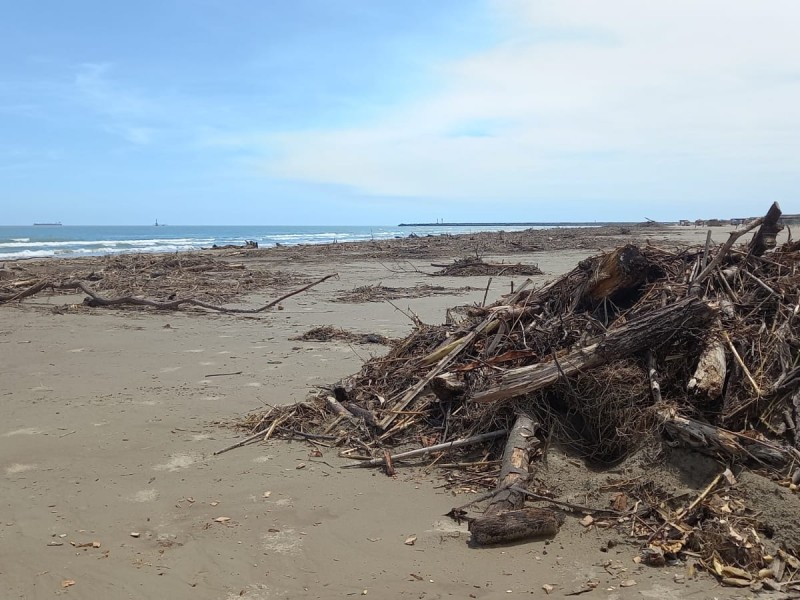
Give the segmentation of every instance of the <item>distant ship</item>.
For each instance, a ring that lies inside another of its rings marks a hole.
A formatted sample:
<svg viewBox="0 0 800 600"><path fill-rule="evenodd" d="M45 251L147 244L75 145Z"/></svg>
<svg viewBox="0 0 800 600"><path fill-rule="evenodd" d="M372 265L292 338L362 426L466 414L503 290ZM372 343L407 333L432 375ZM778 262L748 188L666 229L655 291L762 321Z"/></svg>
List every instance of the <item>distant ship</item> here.
<svg viewBox="0 0 800 600"><path fill-rule="evenodd" d="M167 225L165 224L159 224L158 220L156 219L154 226L157 227L161 226L162 227Z"/></svg>
<svg viewBox="0 0 800 600"><path fill-rule="evenodd" d="M34 226L62 226L62 222L53 222L51 223L33 223Z"/></svg>

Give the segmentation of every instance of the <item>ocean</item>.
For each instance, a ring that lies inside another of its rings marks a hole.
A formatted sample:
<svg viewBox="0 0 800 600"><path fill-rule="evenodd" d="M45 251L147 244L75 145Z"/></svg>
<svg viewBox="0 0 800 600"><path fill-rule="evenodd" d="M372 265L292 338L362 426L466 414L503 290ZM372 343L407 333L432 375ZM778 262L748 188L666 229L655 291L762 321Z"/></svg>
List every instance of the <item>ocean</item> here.
<svg viewBox="0 0 800 600"><path fill-rule="evenodd" d="M257 241L260 247L269 247L277 244L290 245L389 239L398 237L469 233L485 231L518 231L533 227L574 226L579 224L542 224L534 225L450 226L446 225L414 226L162 226L0 226L0 260L46 257L70 257L127 253L157 253L186 251L228 244L242 245L247 240Z"/></svg>

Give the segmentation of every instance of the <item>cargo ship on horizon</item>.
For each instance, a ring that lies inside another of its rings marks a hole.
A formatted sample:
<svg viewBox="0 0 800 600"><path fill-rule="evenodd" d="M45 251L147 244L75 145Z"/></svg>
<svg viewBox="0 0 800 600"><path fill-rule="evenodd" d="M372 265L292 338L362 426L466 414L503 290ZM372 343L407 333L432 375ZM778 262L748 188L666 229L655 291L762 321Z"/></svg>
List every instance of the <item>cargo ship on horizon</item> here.
<svg viewBox="0 0 800 600"><path fill-rule="evenodd" d="M33 226L62 226L62 222L39 223L35 223L37 222L33 223Z"/></svg>

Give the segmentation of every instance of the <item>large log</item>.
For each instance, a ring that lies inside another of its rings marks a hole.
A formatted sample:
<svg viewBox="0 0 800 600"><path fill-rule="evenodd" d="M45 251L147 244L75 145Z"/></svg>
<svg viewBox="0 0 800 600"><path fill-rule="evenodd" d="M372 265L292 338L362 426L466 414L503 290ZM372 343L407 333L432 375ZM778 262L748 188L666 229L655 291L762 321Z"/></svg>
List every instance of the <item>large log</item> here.
<svg viewBox="0 0 800 600"><path fill-rule="evenodd" d="M504 451L501 469L496 491L483 515L471 521L469 525L473 544L484 545L503 543L535 537L551 536L556 534L563 520L560 514L550 509L524 508L524 495L518 486L525 483L529 477L530 458L532 451L538 443L535 433L538 426L527 416L519 414L510 433Z"/></svg>
<svg viewBox="0 0 800 600"><path fill-rule="evenodd" d="M563 377L573 375L648 348L655 347L683 331L703 327L714 318L717 310L694 296L654 311L604 335L600 340L554 360L509 370L503 374L498 382L472 396L472 400L479 402L494 402L536 391L548 387Z"/></svg>
<svg viewBox="0 0 800 600"><path fill-rule="evenodd" d="M724 429L693 419L681 416L670 410L659 411L659 416L665 433L675 442L682 446L725 461L760 466L768 466L781 469L800 458L800 452L794 449Z"/></svg>

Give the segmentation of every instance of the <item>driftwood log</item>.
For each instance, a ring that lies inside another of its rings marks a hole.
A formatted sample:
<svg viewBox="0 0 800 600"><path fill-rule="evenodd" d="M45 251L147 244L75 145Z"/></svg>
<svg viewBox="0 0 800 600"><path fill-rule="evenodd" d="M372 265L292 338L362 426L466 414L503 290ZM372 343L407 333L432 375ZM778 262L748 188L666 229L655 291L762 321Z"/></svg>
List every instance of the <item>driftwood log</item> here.
<svg viewBox="0 0 800 600"><path fill-rule="evenodd" d="M532 392L548 387L563 377L567 377L648 348L655 347L672 337L677 331L703 327L714 317L716 310L698 298L690 297L664 308L657 309L608 333L600 340L551 361L508 370L500 378L498 382L473 395L471 399L476 402L495 402Z"/></svg>
<svg viewBox="0 0 800 600"><path fill-rule="evenodd" d="M477 545L484 545L504 543L535 537L552 536L556 534L563 520L560 514L550 509L524 508L524 493L517 487L528 481L531 455L533 450L539 443L535 435L538 425L525 415L518 415L505 447L500 474L496 490L484 514L470 522L469 529L472 535L472 542Z"/></svg>
<svg viewBox="0 0 800 600"><path fill-rule="evenodd" d="M800 451L771 442L721 428L693 419L681 416L670 410L661 410L659 414L664 433L675 443L686 448L720 459L727 463L740 463L755 466L767 466L780 469L800 459Z"/></svg>

